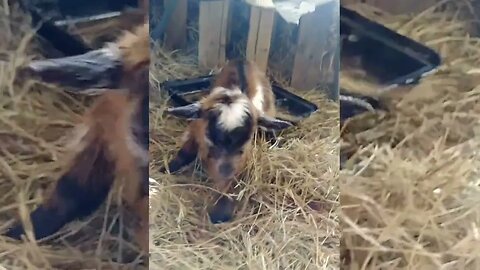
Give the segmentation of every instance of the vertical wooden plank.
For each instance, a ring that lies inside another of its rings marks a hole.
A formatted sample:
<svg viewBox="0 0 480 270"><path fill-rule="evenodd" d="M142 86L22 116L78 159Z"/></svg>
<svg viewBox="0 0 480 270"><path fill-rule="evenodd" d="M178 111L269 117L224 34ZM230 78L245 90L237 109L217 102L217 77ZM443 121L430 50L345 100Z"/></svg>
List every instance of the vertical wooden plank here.
<svg viewBox="0 0 480 270"><path fill-rule="evenodd" d="M314 12L306 14L300 19L299 32L291 82L292 86L299 89L307 90L315 88L320 85L335 85L338 78L338 69L335 64L337 60L336 54L339 44L339 1L333 1L317 6ZM334 91L338 91L338 89L328 89L329 92Z"/></svg>
<svg viewBox="0 0 480 270"><path fill-rule="evenodd" d="M227 0L220 0L216 1L200 1L199 22L199 34L198 55L199 65L201 69L212 69L221 65L225 62L225 55L228 19L229 1Z"/></svg>
<svg viewBox="0 0 480 270"><path fill-rule="evenodd" d="M246 55L246 59L254 61L256 53L255 54L258 36L258 32L260 24L260 9L255 7L251 7L249 25L249 29L247 41Z"/></svg>
<svg viewBox="0 0 480 270"><path fill-rule="evenodd" d="M246 55L248 60L251 60L255 62L259 68L261 70L265 72L267 68L270 49L271 40L275 15L274 9L270 9L252 6L250 16L250 20Z"/></svg>
<svg viewBox="0 0 480 270"><path fill-rule="evenodd" d="M229 33L228 28L229 24L230 6L230 1L228 0L223 0L223 7L221 15L221 25L220 40L219 61L220 66L226 62L226 59L227 37Z"/></svg>
<svg viewBox="0 0 480 270"><path fill-rule="evenodd" d="M263 71L266 71L268 64L272 34L274 25L275 13L275 9L264 9L259 13L261 13L261 17L258 37L257 41L256 56L256 62Z"/></svg>
<svg viewBox="0 0 480 270"><path fill-rule="evenodd" d="M165 0L164 5L166 10L168 10L170 5L176 5L173 13L168 23L168 26L165 33L164 42L164 46L169 49L180 49L185 48L187 41L187 10L188 0Z"/></svg>

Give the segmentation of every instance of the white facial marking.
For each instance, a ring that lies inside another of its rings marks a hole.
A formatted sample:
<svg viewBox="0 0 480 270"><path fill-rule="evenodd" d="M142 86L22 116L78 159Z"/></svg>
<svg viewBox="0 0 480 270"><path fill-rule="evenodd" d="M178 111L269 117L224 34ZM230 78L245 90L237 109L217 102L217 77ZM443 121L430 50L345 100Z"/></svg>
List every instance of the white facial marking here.
<svg viewBox="0 0 480 270"><path fill-rule="evenodd" d="M244 124L244 120L247 116L249 109L249 103L248 98L244 97L240 97L233 103L228 105L224 104L219 104L217 105L220 111L219 119L219 124L223 129L228 130L232 130L243 125Z"/></svg>
<svg viewBox="0 0 480 270"><path fill-rule="evenodd" d="M263 111L264 96L263 87L262 85L258 85L256 88L256 94L253 96L252 101L253 104L258 111L263 112L264 110Z"/></svg>

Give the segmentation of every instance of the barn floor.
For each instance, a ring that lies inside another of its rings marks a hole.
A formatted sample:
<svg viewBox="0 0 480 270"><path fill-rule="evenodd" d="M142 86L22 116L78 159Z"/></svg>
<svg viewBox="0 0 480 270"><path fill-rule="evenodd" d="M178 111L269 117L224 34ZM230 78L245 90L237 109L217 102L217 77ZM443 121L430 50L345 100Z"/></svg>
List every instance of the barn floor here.
<svg viewBox="0 0 480 270"><path fill-rule="evenodd" d="M296 92L318 105L320 111L303 122L300 127L286 131L281 135L286 143L280 148L269 149L267 143L257 140L253 153L254 157L249 168L249 178L241 183L242 195L241 210L232 223L217 225L210 224L204 207L210 195L208 186L191 170L178 176L158 174L159 165L168 161L179 147L179 141L185 126L185 122L163 114L168 105L165 99L151 95L151 112L150 116L151 138L150 152L152 157L150 175L156 182L150 193L150 230L151 246L150 269L313 269L337 269L339 261L339 222L336 212L338 205L338 105L328 101L318 92ZM151 72L152 81L159 82L169 79L194 77L200 75L194 64L193 56L167 52L159 48L155 52L155 66Z"/></svg>
<svg viewBox="0 0 480 270"><path fill-rule="evenodd" d="M4 232L18 214L19 205L25 217L26 208L31 209L41 201L46 189L51 187L63 165L68 150L64 147L70 137L69 133L84 109L87 100L62 93L61 89L33 82L16 74L15 68L32 58L39 58L41 54L37 43L32 41L32 30L28 21L12 8L0 5L0 79L0 194L0 232ZM105 207L87 220L67 225L59 234L59 239L37 243L30 241L19 243L0 236L0 269L146 269L138 256L138 248L128 239L120 235L118 228L123 226L124 214L113 206L118 199L114 192L110 199L111 205L107 216ZM126 258L123 264L117 262L119 257Z"/></svg>
<svg viewBox="0 0 480 270"><path fill-rule="evenodd" d="M422 80L419 85L381 98L392 105L390 113L368 114L355 119L349 127L351 134L342 141L357 145L358 155L346 169L341 171L341 195L343 236L342 241L342 253L343 269L480 269L480 247L479 243L480 213L480 202L479 159L478 152L480 141L480 79L478 69L480 62L480 39L468 33L466 20L472 17L466 1L449 1L448 7L442 11L433 8L414 16L394 16L364 5L359 5L352 7L364 15L431 47L440 52L444 63L437 73ZM342 87L348 83L348 78L343 78Z"/></svg>

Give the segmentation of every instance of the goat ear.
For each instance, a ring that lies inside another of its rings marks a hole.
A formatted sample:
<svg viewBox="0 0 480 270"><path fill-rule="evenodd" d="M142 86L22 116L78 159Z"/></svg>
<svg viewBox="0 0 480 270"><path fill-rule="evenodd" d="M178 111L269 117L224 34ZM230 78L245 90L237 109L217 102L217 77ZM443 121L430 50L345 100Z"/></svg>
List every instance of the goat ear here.
<svg viewBox="0 0 480 270"><path fill-rule="evenodd" d="M258 118L258 125L263 128L269 130L282 130L292 126L294 125L291 122L267 116L268 115L263 115Z"/></svg>
<svg viewBox="0 0 480 270"><path fill-rule="evenodd" d="M49 83L54 83L63 86L75 88L74 92L83 93L85 90L95 88L99 89L104 88L118 88L122 75L122 65L120 51L113 45L108 47L91 51L81 55L52 59L40 60L31 62L26 69L29 73L40 78L42 80Z"/></svg>
<svg viewBox="0 0 480 270"><path fill-rule="evenodd" d="M192 103L192 104L184 106L172 108L167 109L167 113L168 113L177 117L181 118L192 119L196 119L200 118L201 114L201 107L199 103Z"/></svg>

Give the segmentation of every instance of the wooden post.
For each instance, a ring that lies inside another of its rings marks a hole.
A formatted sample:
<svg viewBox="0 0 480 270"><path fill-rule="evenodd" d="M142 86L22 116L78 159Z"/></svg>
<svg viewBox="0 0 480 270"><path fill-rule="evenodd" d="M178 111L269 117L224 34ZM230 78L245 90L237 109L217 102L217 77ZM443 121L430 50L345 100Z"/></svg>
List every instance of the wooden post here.
<svg viewBox="0 0 480 270"><path fill-rule="evenodd" d="M228 18L229 10L229 0L222 0L210 1L200 1L199 22L199 34L198 55L199 65L201 69L209 70L219 66L225 63Z"/></svg>
<svg viewBox="0 0 480 270"><path fill-rule="evenodd" d="M170 5L176 5L173 13L168 23L168 27L166 29L164 40L164 46L167 48L172 50L185 48L187 41L187 4L188 0L165 0L164 4L165 10L168 10Z"/></svg>
<svg viewBox="0 0 480 270"><path fill-rule="evenodd" d="M269 9L260 7L252 6L251 8L249 30L247 44L246 55L247 59L255 62L259 68L261 70L265 72L267 68L269 56L271 39L273 28L275 12L274 9Z"/></svg>
<svg viewBox="0 0 480 270"><path fill-rule="evenodd" d="M306 14L300 19L299 28L299 33L292 75L291 85L296 88L304 90L308 90L316 88L319 84L326 85L335 85L339 70L335 64L338 60L336 56L337 48L339 45L339 0L335 0L316 7L314 12ZM333 89L330 91L337 91L337 89Z"/></svg>

